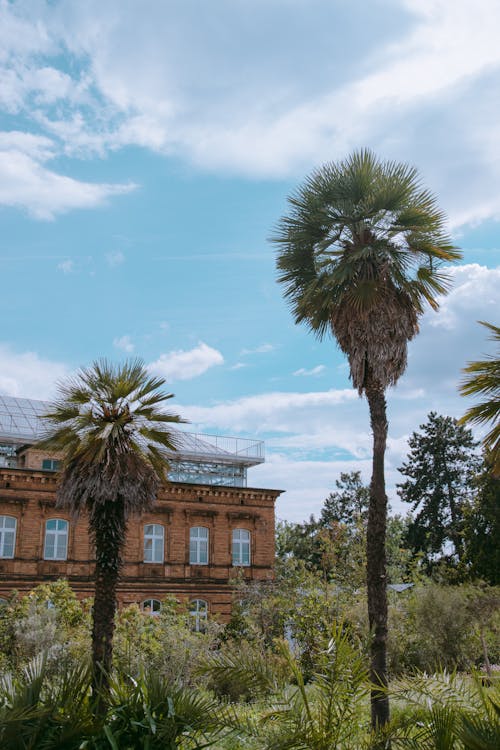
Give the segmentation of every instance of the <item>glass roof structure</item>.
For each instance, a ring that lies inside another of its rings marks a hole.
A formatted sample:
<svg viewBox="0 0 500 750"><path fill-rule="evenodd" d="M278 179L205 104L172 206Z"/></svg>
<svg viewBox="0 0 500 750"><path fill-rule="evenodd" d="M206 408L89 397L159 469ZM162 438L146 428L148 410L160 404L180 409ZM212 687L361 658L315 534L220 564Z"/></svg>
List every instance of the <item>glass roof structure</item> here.
<svg viewBox="0 0 500 750"><path fill-rule="evenodd" d="M177 450L169 456L171 467L170 478L175 481L215 484L228 484L232 486L246 486L246 468L265 462L263 441L242 438L192 433L172 428L176 435ZM46 429L42 416L50 410L49 402L0 395L0 446L4 455L12 453L12 448L33 444L44 436Z"/></svg>

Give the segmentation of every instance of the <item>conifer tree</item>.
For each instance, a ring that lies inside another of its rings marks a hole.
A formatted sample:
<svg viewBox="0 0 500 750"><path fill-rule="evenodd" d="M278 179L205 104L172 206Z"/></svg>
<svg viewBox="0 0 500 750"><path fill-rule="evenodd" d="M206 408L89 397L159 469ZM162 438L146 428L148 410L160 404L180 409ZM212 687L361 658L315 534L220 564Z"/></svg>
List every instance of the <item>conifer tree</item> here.
<svg viewBox="0 0 500 750"><path fill-rule="evenodd" d="M411 549L425 553L429 565L436 556L445 554L451 543L454 554L461 562L464 556L463 535L465 509L471 504L473 496L473 481L481 466L481 459L476 451L478 444L474 439L471 431L459 424L456 419L431 412L426 423L420 426L420 432L414 432L409 440L410 451L407 460L399 470L407 479L397 487L402 501L409 503L416 514L409 525L407 540Z"/></svg>

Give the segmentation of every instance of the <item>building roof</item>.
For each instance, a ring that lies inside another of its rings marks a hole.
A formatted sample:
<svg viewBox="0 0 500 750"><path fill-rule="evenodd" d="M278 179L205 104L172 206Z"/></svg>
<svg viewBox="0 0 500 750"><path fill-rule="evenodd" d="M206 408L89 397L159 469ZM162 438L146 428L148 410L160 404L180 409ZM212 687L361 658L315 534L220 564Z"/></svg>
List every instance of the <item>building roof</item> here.
<svg viewBox="0 0 500 750"><path fill-rule="evenodd" d="M171 431L176 433L176 442L178 446L175 456L175 460L202 461L242 465L248 467L264 462L264 441L235 437L199 434L187 432L171 427ZM33 444L42 438L47 428L42 418L50 409L50 402L24 398L18 398L0 395L0 443L14 445Z"/></svg>

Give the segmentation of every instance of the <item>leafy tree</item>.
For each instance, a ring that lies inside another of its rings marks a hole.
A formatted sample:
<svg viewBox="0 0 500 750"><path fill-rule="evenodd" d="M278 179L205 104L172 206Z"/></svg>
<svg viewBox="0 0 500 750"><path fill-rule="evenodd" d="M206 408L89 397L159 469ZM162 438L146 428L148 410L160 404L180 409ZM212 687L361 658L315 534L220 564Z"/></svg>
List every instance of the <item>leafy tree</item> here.
<svg viewBox="0 0 500 750"><path fill-rule="evenodd" d="M461 394L465 396L483 396L487 399L469 409L460 421L475 424L484 424L491 423L491 428L483 440L483 444L486 450L491 456L491 467L495 477L500 477L500 349L498 355L489 357L488 359L469 363L464 370L466 375L460 388ZM491 339L500 343L500 327L481 321L479 322L492 331Z"/></svg>
<svg viewBox="0 0 500 750"><path fill-rule="evenodd" d="M303 561L308 570L319 570L321 567L323 553L319 533L321 525L312 514L309 521L305 521L301 523L278 520L276 524L276 555L278 559L285 560L290 557Z"/></svg>
<svg viewBox="0 0 500 750"><path fill-rule="evenodd" d="M360 471L353 471L349 473L341 473L340 478L336 480L336 484L337 490L331 493L324 502L320 517L320 521L322 525L326 525L334 521L349 525L358 519L363 520L367 519L370 494L370 488L362 483Z"/></svg>
<svg viewBox="0 0 500 750"><path fill-rule="evenodd" d="M469 577L473 579L481 579L494 586L500 584L500 478L495 477L491 469L491 456L486 455L483 469L476 477L474 483L474 496L472 502L464 510L463 538L464 548L464 563Z"/></svg>
<svg viewBox="0 0 500 750"><path fill-rule="evenodd" d="M45 449L61 452L63 461L56 494L57 507L66 508L76 516L84 512L88 517L90 535L95 545L96 559L92 641L93 687L106 692L111 664L117 585L122 565L122 556L129 515L150 509L154 503L159 485L166 477L167 462L164 450L175 451L175 439L169 427L182 421L179 416L163 411L164 403L173 396L162 391L163 379L150 376L140 360L132 360L118 366L102 360L78 372L75 377L60 385L59 396L46 416L49 434L39 445Z"/></svg>
<svg viewBox="0 0 500 750"><path fill-rule="evenodd" d="M434 197L422 187L416 170L404 164L380 161L368 150L361 150L339 163L330 163L315 171L289 199L290 211L281 220L273 240L279 247L277 261L279 276L297 323L303 322L320 337L331 332L348 358L353 385L367 397L373 434L373 459L367 537L367 575L369 620L373 635L371 650L371 677L375 686L372 695L372 725L385 724L389 718L386 659L387 615L385 536L387 509L384 463L388 427L387 423L385 393L387 387L396 383L406 368L408 342L418 333L418 321L427 302L434 309L438 307L437 296L446 292L447 282L440 266L461 257L444 231L444 217L437 207Z"/></svg>
<svg viewBox="0 0 500 750"><path fill-rule="evenodd" d="M423 552L426 556L427 563L430 567L437 556L445 554L447 545L452 545L454 553L460 562L464 559L463 538L465 509L472 503L472 488L473 480L481 465L481 460L476 451L478 443L474 441L471 431L459 424L454 418L442 416L431 412L426 423L420 426L420 432L414 432L408 441L410 449L407 460L399 470L408 479L403 483L397 485L401 499L410 504L416 514L408 529L408 544L414 550Z"/></svg>
<svg viewBox="0 0 500 750"><path fill-rule="evenodd" d="M324 580L334 582L348 590L356 591L364 587L366 576L366 541L369 486L363 484L359 470L348 473L342 473L336 484L337 489L326 498L318 519L311 515L310 519L301 523L278 521L276 528L276 554L278 560L292 559L303 562L308 571L321 574ZM399 583L413 578L414 561L411 550L407 547L406 538L409 519L396 514L387 518L386 544L388 583Z"/></svg>

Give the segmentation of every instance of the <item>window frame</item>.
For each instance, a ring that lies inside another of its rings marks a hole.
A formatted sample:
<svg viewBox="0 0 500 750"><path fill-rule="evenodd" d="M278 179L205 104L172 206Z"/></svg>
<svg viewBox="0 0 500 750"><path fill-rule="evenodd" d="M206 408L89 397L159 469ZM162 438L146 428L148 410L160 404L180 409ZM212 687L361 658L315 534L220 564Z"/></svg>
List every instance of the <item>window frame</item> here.
<svg viewBox="0 0 500 750"><path fill-rule="evenodd" d="M162 607L161 601L159 599L151 598L147 598L141 602L141 611L145 614L152 616L157 616L161 613ZM147 606L151 607L149 611L146 611L145 608Z"/></svg>
<svg viewBox="0 0 500 750"><path fill-rule="evenodd" d="M61 467L61 459L45 458L42 461L42 470L47 471L59 471ZM50 462L50 466L44 466L44 464L49 464Z"/></svg>
<svg viewBox="0 0 500 750"><path fill-rule="evenodd" d="M43 559L50 561L66 561L68 557L69 529L69 522L65 519L56 517L58 518L51 518L46 520L45 525ZM54 555L50 557L47 554L47 539L49 534L54 535L54 541L53 545ZM59 538L65 536L65 543L64 558L58 555L59 544L58 543ZM49 529L48 524L52 522L56 522L56 529ZM59 529L58 526L59 522L65 524L65 530Z"/></svg>
<svg viewBox="0 0 500 750"><path fill-rule="evenodd" d="M210 535L208 527L200 526L190 527L189 534L189 565L208 565L210 556L209 553L209 547ZM204 545L205 547L205 560L202 553ZM206 535L200 535L200 531L206 532ZM198 532L195 535L194 532Z"/></svg>
<svg viewBox="0 0 500 750"><path fill-rule="evenodd" d="M163 524L152 523L148 524L144 524L143 531L143 562L146 564L160 564L164 563L165 557L165 528ZM158 551L158 548L156 544L157 541L161 542L160 549L159 559L155 559L155 556ZM146 544L147 540L151 540L151 550L146 549ZM146 529L149 527L153 529L153 533L147 533ZM148 551L151 551L151 559L146 559ZM156 529L161 529L161 536L155 533Z"/></svg>
<svg viewBox="0 0 500 750"><path fill-rule="evenodd" d="M204 632L208 617L209 606L207 601L199 598L197 598L189 601L189 615L192 619L194 626L193 630L196 632ZM200 603L204 606L200 608Z"/></svg>
<svg viewBox="0 0 500 750"><path fill-rule="evenodd" d="M245 567L250 567L252 563L252 555L251 546L252 536L250 530L242 528L236 528L232 530L232 545L231 549L232 561L232 566ZM244 561L244 556L243 552L245 546L248 550L248 562ZM248 535L248 539L241 539L241 531ZM236 533L240 534L239 538L235 538Z"/></svg>
<svg viewBox="0 0 500 750"><path fill-rule="evenodd" d="M17 524L18 520L17 517L6 514L2 514L0 517L1 522L0 531L0 559L14 559L16 550L17 532ZM6 535L13 535L12 548L12 554L5 554L6 538L5 540ZM7 519L14 521L13 527L9 527L4 524Z"/></svg>

